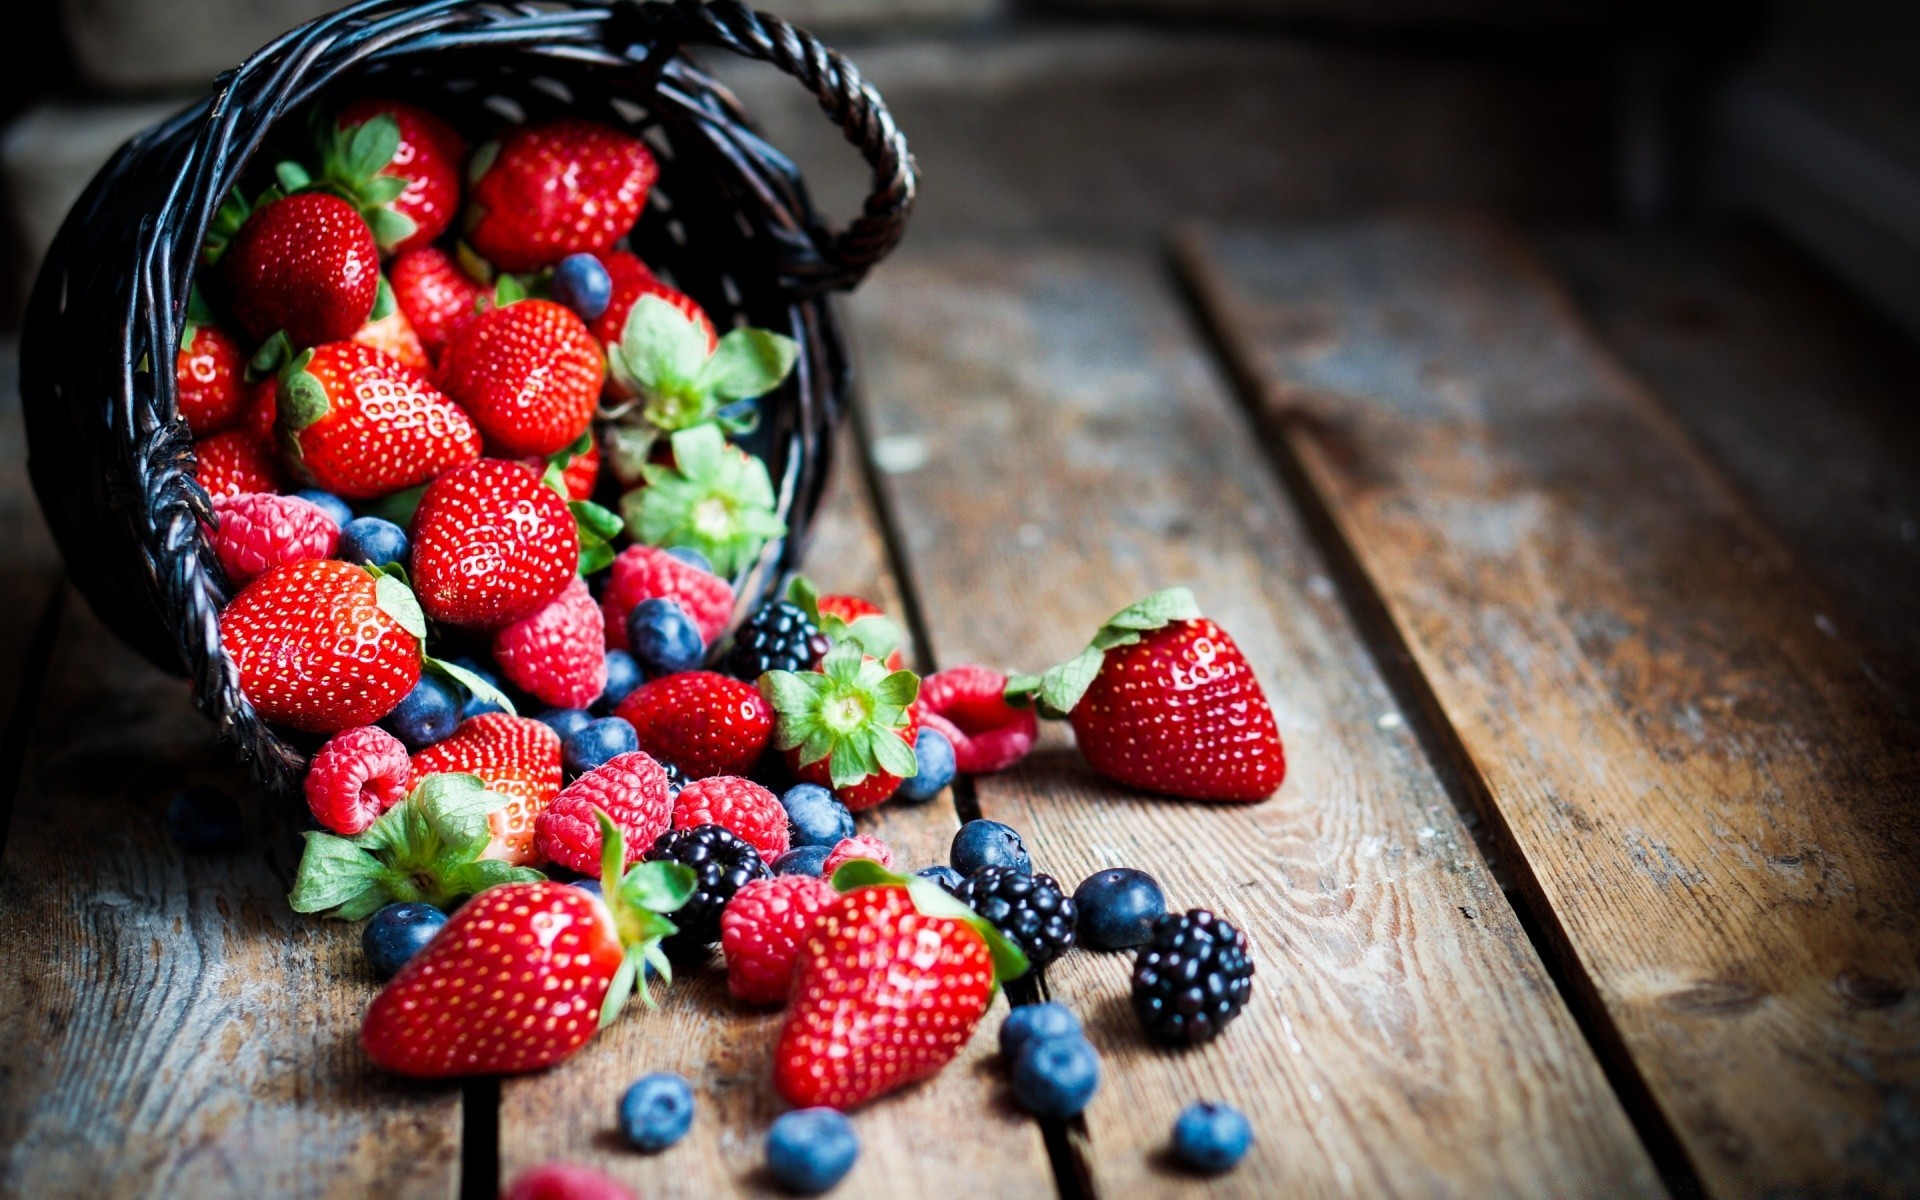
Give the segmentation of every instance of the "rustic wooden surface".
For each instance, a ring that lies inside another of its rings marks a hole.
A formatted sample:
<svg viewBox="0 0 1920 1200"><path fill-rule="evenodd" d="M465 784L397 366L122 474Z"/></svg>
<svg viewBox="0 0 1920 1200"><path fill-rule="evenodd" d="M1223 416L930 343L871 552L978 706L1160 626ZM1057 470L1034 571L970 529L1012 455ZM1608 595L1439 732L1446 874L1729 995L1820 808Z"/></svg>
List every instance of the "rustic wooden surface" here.
<svg viewBox="0 0 1920 1200"><path fill-rule="evenodd" d="M1172 1118L1192 1099L1223 1098L1248 1110L1258 1134L1251 1160L1213 1187L1221 1195L1657 1193L1651 1166L1532 949L1343 614L1331 580L1268 473L1153 261L1146 256L981 249L897 260L853 300L876 456L936 659L1034 670L1072 654L1108 614L1159 586L1188 583L1259 668L1291 752L1290 776L1278 799L1253 807L1213 807L1134 796L1093 779L1058 733L1020 769L975 783L981 810L1025 830L1039 866L1071 885L1098 868L1127 863L1156 873L1176 906L1211 906L1249 930L1258 966L1252 1006L1213 1046L1178 1054L1145 1047L1126 999L1130 956L1074 953L1048 971L1047 988L1081 1013L1104 1056L1104 1087L1087 1113L1083 1165L1100 1195L1189 1194L1203 1189L1163 1158Z"/></svg>
<svg viewBox="0 0 1920 1200"><path fill-rule="evenodd" d="M1920 1087L1916 863L1920 761L1913 732L1874 683L1837 612L1654 399L1593 341L1534 257L1476 225L1409 222L1190 238L1183 248L1190 275L1262 395L1266 421L1362 567L1480 779L1543 926L1570 951L1575 984L1658 1104L1712 1194L1898 1193L1920 1187L1911 1113Z"/></svg>
<svg viewBox="0 0 1920 1200"><path fill-rule="evenodd" d="M678 977L655 1014L637 1007L582 1054L550 1072L503 1083L500 1124L502 1179L554 1157L591 1163L626 1182L644 1197L782 1194L761 1171L764 1131L785 1106L771 1089L773 1049L781 1014L743 1007L729 998L718 954L707 968ZM833 1195L894 1197L910 1179L917 1194L1041 1197L1055 1193L1044 1147L1034 1126L995 1093L995 1029L1007 1008L1003 997L986 1017L961 1059L932 1080L866 1107L854 1117L863 1150L856 1167ZM903 612L852 445L846 448L807 561L808 575L824 590L865 595L894 614ZM637 1155L619 1140L614 1114L619 1097L631 1081L654 1070L675 1070L690 1079L700 1100L695 1126L686 1141L656 1156ZM958 822L949 793L919 807L890 805L861 820L861 829L885 837L907 868L943 861Z"/></svg>

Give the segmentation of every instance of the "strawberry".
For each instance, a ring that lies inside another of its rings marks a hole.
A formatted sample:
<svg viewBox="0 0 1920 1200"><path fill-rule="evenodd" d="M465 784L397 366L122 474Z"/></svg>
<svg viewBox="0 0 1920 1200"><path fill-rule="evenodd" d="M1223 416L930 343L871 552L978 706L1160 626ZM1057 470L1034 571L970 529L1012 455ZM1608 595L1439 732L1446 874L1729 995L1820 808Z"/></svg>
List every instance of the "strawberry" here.
<svg viewBox="0 0 1920 1200"><path fill-rule="evenodd" d="M231 497L249 493L277 493L283 484L283 475L271 444L255 437L249 429L231 429L196 440L194 446L196 479L211 497Z"/></svg>
<svg viewBox="0 0 1920 1200"><path fill-rule="evenodd" d="M843 866L832 882L843 894L815 915L797 957L787 1017L775 1050L774 1085L781 1096L797 1107L825 1106L845 1110L933 1074L957 1056L984 1015L1000 979L1025 973L1025 957L980 917L928 879L904 879L864 860Z"/></svg>
<svg viewBox="0 0 1920 1200"><path fill-rule="evenodd" d="M638 218L659 171L651 152L642 141L610 126L580 119L565 118L521 127L476 151L470 170L473 179L466 229L468 243L500 270L519 272L550 266L573 252L603 253L630 230Z"/></svg>
<svg viewBox="0 0 1920 1200"><path fill-rule="evenodd" d="M726 964L729 994L748 1004L782 1004L787 1000L801 943L817 914L839 896L825 879L801 874L792 874L748 881L727 903L720 918L721 942Z"/></svg>
<svg viewBox="0 0 1920 1200"><path fill-rule="evenodd" d="M710 671L682 672L648 682L630 693L617 707L616 714L634 726L642 749L680 768L692 779L717 775L745 775L754 768L774 727L771 709L754 686Z"/></svg>
<svg viewBox="0 0 1920 1200"><path fill-rule="evenodd" d="M502 1193L501 1200L635 1200L632 1192L607 1176L587 1167L565 1162L550 1162L528 1170L515 1178L511 1185Z"/></svg>
<svg viewBox="0 0 1920 1200"><path fill-rule="evenodd" d="M585 501L591 498L597 482L601 461L601 454L598 444L589 430L574 444L544 459L538 456L520 458L523 464L542 473L552 481L545 473L551 470L557 471L557 479L569 501Z"/></svg>
<svg viewBox="0 0 1920 1200"><path fill-rule="evenodd" d="M397 306L406 315L427 354L437 360L451 337L477 316L486 302L487 290L467 276L450 256L433 246L403 252L390 265L389 278Z"/></svg>
<svg viewBox="0 0 1920 1200"><path fill-rule="evenodd" d="M524 299L487 311L454 335L443 354L439 376L444 387L473 418L497 453L508 456L548 456L576 442L591 422L604 379L602 351L578 316L564 306L542 299Z"/></svg>
<svg viewBox="0 0 1920 1200"><path fill-rule="evenodd" d="M335 196L307 191L273 200L252 213L224 253L223 265L236 317L255 341L262 341L283 329L295 347L308 347L347 339L365 323L374 306L379 280L379 258L372 231L349 203Z"/></svg>
<svg viewBox="0 0 1920 1200"><path fill-rule="evenodd" d="M296 497L264 493L248 493L237 496L214 497L213 508L218 522L209 539L229 581L234 587L242 587L267 569L294 561L331 558L337 547L340 531L334 520L314 504Z"/></svg>
<svg viewBox="0 0 1920 1200"><path fill-rule="evenodd" d="M724 633L735 603L734 591L728 581L653 546L635 544L624 549L613 561L602 603L606 643L609 648L627 649L626 621L632 609L646 599L664 598L674 601L695 622L705 643L711 645Z"/></svg>
<svg viewBox="0 0 1920 1200"><path fill-rule="evenodd" d="M490 838L483 856L526 866L541 861L533 846L537 819L559 793L563 779L560 736L544 723L500 712L489 712L465 719L452 736L412 755L413 783L417 787L427 776L448 772L468 772L482 779L490 791L508 798L506 805L493 812L489 818Z"/></svg>
<svg viewBox="0 0 1920 1200"><path fill-rule="evenodd" d="M595 815L596 809L609 815L625 836L626 865L632 865L670 828L673 805L669 777L659 762L644 752L621 754L583 775L559 793L535 821L535 848L542 859L582 873L590 872L602 858L603 837Z"/></svg>
<svg viewBox="0 0 1920 1200"><path fill-rule="evenodd" d="M406 798L411 783L411 767L405 747L395 736L376 726L366 726L337 733L315 754L303 785L310 812L323 827L337 834L356 835L373 825L380 815Z"/></svg>
<svg viewBox="0 0 1920 1200"><path fill-rule="evenodd" d="M370 499L426 482L454 467L474 462L480 455L480 435L466 414L418 374L378 350L350 341L335 341L301 353L282 370L275 391L278 429L283 451L299 473L316 486L347 499Z"/></svg>
<svg viewBox="0 0 1920 1200"><path fill-rule="evenodd" d="M856 811L875 807L890 797L901 781L918 773L913 744L919 724L914 705L920 681L909 671L888 671L852 641L843 641L828 652L817 672L768 671L758 683L776 715L774 746L785 752L789 766L800 780L831 787L844 804Z"/></svg>
<svg viewBox="0 0 1920 1200"><path fill-rule="evenodd" d="M1272 710L1257 678L1228 634L1201 614L1189 590L1178 588L1157 593L1115 615L1097 632L1087 651L1039 678L1025 677L1009 684L1009 698L1037 695L1043 713L1068 715L1082 753L1096 772L1127 786L1191 799L1244 802L1266 799L1280 787L1285 774L1284 752Z"/></svg>
<svg viewBox="0 0 1920 1200"><path fill-rule="evenodd" d="M786 527L776 513L773 486L763 461L728 443L719 427L709 422L672 434L673 465L647 464L639 469L646 486L628 492L620 503L627 528L637 541L654 546L691 548L701 553L721 577L734 578L757 562L768 540L785 534Z"/></svg>
<svg viewBox="0 0 1920 1200"><path fill-rule="evenodd" d="M566 586L580 562L581 539L565 500L542 483L537 473L517 463L487 458L446 472L425 489L412 521L412 576L425 610L434 620L460 627L492 629L514 622L541 608Z"/></svg>
<svg viewBox="0 0 1920 1200"><path fill-rule="evenodd" d="M361 327L351 338L354 343L378 350L424 378L432 375L434 367L405 313L395 305L383 316L377 316Z"/></svg>
<svg viewBox="0 0 1920 1200"><path fill-rule="evenodd" d="M591 324L592 333L605 345L611 347L620 344L630 312L643 296L658 296L678 310L704 334L707 354L718 346L718 335L704 310L690 297L658 279L650 268L634 254L623 250L614 250L598 256L613 283L608 307Z"/></svg>
<svg viewBox="0 0 1920 1200"><path fill-rule="evenodd" d="M659 944L676 927L664 914L678 908L694 890L693 870L677 863L644 863L624 870L623 836L602 814L606 846L599 897L572 885L541 881L508 883L483 891L455 912L443 930L390 981L369 1007L361 1029L361 1045L378 1066L403 1075L426 1078L523 1072L549 1066L568 1057L619 1014L646 964L670 980L672 969ZM652 1002L642 981L642 999Z"/></svg>
<svg viewBox="0 0 1920 1200"><path fill-rule="evenodd" d="M789 849L789 824L784 807L772 792L752 780L728 775L714 775L688 783L673 802L672 828L685 829L707 824L720 825L753 846L767 863L771 863Z"/></svg>
<svg viewBox="0 0 1920 1200"><path fill-rule="evenodd" d="M269 373L247 386L244 412L240 420L239 428L245 431L269 448L274 447L277 427L277 379Z"/></svg>
<svg viewBox="0 0 1920 1200"><path fill-rule="evenodd" d="M816 608L820 617L831 617L842 627L851 628L863 620L887 620L883 610L871 602L857 596L829 594L817 597ZM897 671L904 668L903 652L896 646L881 659L889 671ZM834 630L822 625L822 631L835 639Z"/></svg>
<svg viewBox="0 0 1920 1200"><path fill-rule="evenodd" d="M837 643L850 642L859 647L865 656L882 661L889 671L901 670L905 662L900 647L902 636L900 628L875 605L859 597L844 595L821 596L805 576L796 575L788 584L787 599L799 606L824 637L828 648ZM812 668L818 671L825 655L823 650Z"/></svg>
<svg viewBox="0 0 1920 1200"><path fill-rule="evenodd" d="M861 859L872 861L889 870L894 869L895 861L892 849L885 841L872 834L860 834L845 838L834 845L822 865L822 875L829 878L841 867L852 860Z"/></svg>
<svg viewBox="0 0 1920 1200"><path fill-rule="evenodd" d="M238 422L249 401L244 385L245 353L232 336L212 323L212 315L196 288L190 294L188 319L182 333L176 361L176 403L180 414L196 438L218 432Z"/></svg>
<svg viewBox="0 0 1920 1200"><path fill-rule="evenodd" d="M954 748L957 771L968 774L989 773L1004 770L1021 760L1030 751L1037 737L1037 719L1032 709L1013 706L1006 701L1007 677L978 665L962 665L931 674L923 680L918 702L924 723L945 733Z"/></svg>
<svg viewBox="0 0 1920 1200"><path fill-rule="evenodd" d="M245 587L220 614L220 642L236 669L242 690L260 717L308 732L327 733L370 724L386 715L418 682L425 625L417 600L399 579L347 563L330 560L307 560L273 567Z"/></svg>
<svg viewBox="0 0 1920 1200"><path fill-rule="evenodd" d="M439 117L419 107L385 99L362 99L342 107L331 133L321 144L322 173L329 185L345 194L365 217L381 249L393 256L424 247L440 236L456 216L466 147L459 135Z"/></svg>
<svg viewBox="0 0 1920 1200"><path fill-rule="evenodd" d="M496 631L492 644L493 656L510 682L548 705L561 708L585 708L600 696L606 685L607 673L601 614L584 580L575 574L556 597L527 616Z"/></svg>

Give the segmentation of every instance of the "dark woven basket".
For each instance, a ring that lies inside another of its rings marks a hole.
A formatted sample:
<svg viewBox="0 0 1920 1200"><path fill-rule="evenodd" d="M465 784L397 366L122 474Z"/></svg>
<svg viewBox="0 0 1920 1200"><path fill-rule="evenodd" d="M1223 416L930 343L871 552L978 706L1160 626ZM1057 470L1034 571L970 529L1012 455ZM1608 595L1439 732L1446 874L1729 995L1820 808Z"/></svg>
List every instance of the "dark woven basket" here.
<svg viewBox="0 0 1920 1200"><path fill-rule="evenodd" d="M293 30L218 80L211 97L123 145L72 209L41 270L24 324L22 378L32 481L73 580L107 626L158 665L192 678L197 704L269 787L290 788L305 770L305 754L265 726L244 697L217 633L227 585L201 530L211 504L193 477L192 439L175 406L173 364L199 248L220 201L235 184L262 185L276 145L306 138L302 109L316 98L371 93L424 103L476 140L508 121L575 114L615 123L648 139L662 170L634 239L636 253L697 300L723 330L736 320L789 333L801 348L792 378L763 402L763 425L748 446L767 461L790 532L740 581L743 612L796 564L825 483L834 427L845 410L848 380L844 347L825 293L850 288L898 242L914 192L914 164L882 101L849 64L802 30L729 0L646 3L563 0L527 5L440 0L419 4L369 0ZM756 134L734 100L684 50L714 46L772 64L804 84L873 168L873 186L862 213L845 231L830 231L815 213L793 164Z"/></svg>

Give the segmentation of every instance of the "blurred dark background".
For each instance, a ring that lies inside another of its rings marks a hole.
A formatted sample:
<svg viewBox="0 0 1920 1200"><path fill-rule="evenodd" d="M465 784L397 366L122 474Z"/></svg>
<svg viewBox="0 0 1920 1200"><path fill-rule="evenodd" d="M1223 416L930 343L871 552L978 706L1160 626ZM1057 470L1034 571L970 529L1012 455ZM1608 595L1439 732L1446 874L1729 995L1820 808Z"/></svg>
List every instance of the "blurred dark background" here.
<svg viewBox="0 0 1920 1200"><path fill-rule="evenodd" d="M1920 329L1920 9L1906 3L1612 4L1588 0L770 0L848 51L888 97L926 172L913 241L977 233L1079 238L1158 239L1178 219L1300 220L1400 209L1470 211L1530 224L1699 228L1735 224L1780 239L1913 337ZM72 199L119 141L202 91L213 75L287 27L334 6L323 0L38 0L14 6L0 53L0 160L6 221L0 313L11 326L38 259ZM850 155L800 91L765 70L728 68L729 76L774 140L800 157L828 211L847 213L863 184Z"/></svg>

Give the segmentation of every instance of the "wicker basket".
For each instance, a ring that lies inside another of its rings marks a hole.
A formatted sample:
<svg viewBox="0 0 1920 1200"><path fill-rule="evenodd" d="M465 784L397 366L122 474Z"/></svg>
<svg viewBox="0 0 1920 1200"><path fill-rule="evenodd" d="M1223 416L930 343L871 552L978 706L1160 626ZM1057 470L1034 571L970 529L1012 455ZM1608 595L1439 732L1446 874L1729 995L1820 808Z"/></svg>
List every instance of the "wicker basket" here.
<svg viewBox="0 0 1920 1200"><path fill-rule="evenodd" d="M767 461L789 530L739 582L743 609L768 592L796 562L824 487L834 427L846 408L848 365L826 292L850 288L898 242L914 193L914 165L889 113L853 67L805 32L729 0L607 4L576 0L530 5L441 0L420 4L367 0L292 31L219 79L210 97L123 145L74 206L45 260L24 322L22 379L33 485L75 583L110 629L157 664L192 678L197 704L269 787L288 789L305 771L305 755L258 719L217 636L227 586L202 532L212 506L193 476L192 438L176 409L173 372L150 367L174 362L198 251L220 201L236 183L261 182L275 143L304 135L303 109L316 98L371 93L424 104L476 139L508 121L579 114L624 126L650 141L662 169L633 248L698 301L723 329L738 319L788 333L801 348L792 377L763 402L762 428L747 445ZM772 64L803 83L873 168L873 189L852 226L837 233L823 226L792 163L756 135L735 101L683 51L714 46Z"/></svg>

